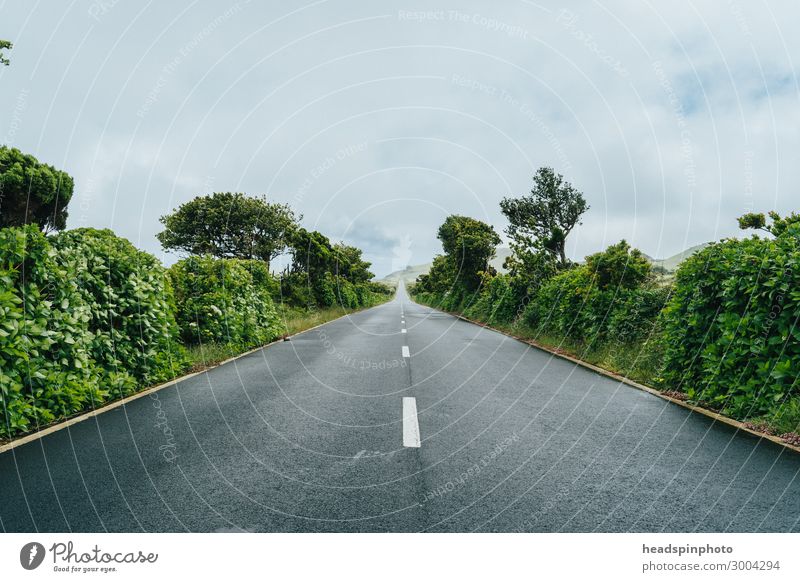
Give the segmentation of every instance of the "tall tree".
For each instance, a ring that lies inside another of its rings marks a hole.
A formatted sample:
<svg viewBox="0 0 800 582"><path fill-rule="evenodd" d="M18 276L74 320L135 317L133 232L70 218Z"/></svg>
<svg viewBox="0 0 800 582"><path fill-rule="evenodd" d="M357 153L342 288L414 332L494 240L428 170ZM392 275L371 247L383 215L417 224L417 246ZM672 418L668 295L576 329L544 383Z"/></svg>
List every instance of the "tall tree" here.
<svg viewBox="0 0 800 582"><path fill-rule="evenodd" d="M40 162L32 155L25 154L15 148L0 146L0 227L20 226L26 224L35 224L42 230L46 232L62 230L66 227L67 213L67 206L73 194L74 182L70 175L51 166Z"/></svg>
<svg viewBox="0 0 800 582"><path fill-rule="evenodd" d="M513 198L504 198L500 204L503 213L509 221L507 232L516 246L521 249L540 249L552 254L562 267L569 264L565 251L566 238L576 225L580 224L580 217L589 207L580 191L576 189L559 174L549 167L541 167L533 177L534 185L529 195Z"/></svg>
<svg viewBox="0 0 800 582"><path fill-rule="evenodd" d="M479 285L481 280L480 273L489 269L489 260L494 257L497 245L502 241L491 226L478 220L466 216L450 215L438 230L438 237L442 244L445 254L451 262L456 279L462 283L467 290L475 290Z"/></svg>
<svg viewBox="0 0 800 582"><path fill-rule="evenodd" d="M13 48L13 44L9 41L0 39L0 65L9 66L10 62L4 55L2 51L5 50L9 50Z"/></svg>
<svg viewBox="0 0 800 582"><path fill-rule="evenodd" d="M600 289L614 288L631 289L637 288L652 278L653 269L651 264L640 250L631 247L623 238L619 243L610 246L604 251L590 255L586 257L586 267L594 277Z"/></svg>
<svg viewBox="0 0 800 582"><path fill-rule="evenodd" d="M343 277L355 284L367 282L373 278L374 274L369 270L371 263L362 259L362 250L358 248L340 242L334 245L333 250L335 263L334 268L334 273L338 276Z"/></svg>
<svg viewBox="0 0 800 582"><path fill-rule="evenodd" d="M300 217L295 214L288 205L268 202L265 197L250 197L240 193L224 192L195 198L160 219L166 229L156 236L166 250L174 250L191 254L208 254L221 258L260 259L268 264L274 259L285 252L289 241Z"/></svg>
<svg viewBox="0 0 800 582"><path fill-rule="evenodd" d="M761 230L777 237L787 232L792 225L800 224L800 215L793 212L785 217L781 217L776 211L770 211L768 214L773 224L767 225L766 218L763 213L748 213L738 218L739 227L744 230L749 229Z"/></svg>
<svg viewBox="0 0 800 582"><path fill-rule="evenodd" d="M317 231L309 231L303 228L298 228L291 237L290 246L292 258L291 273L305 273L310 280L315 280L321 277L327 272L331 272L334 267L334 249L328 237Z"/></svg>

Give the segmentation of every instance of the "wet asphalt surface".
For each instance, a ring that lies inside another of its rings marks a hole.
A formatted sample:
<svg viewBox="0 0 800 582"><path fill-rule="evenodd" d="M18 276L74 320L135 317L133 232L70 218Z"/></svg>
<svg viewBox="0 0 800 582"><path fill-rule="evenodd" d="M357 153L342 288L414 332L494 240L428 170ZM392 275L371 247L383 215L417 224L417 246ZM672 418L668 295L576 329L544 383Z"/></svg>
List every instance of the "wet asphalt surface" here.
<svg viewBox="0 0 800 582"><path fill-rule="evenodd" d="M800 455L731 428L499 334L411 302L401 288L394 301L324 325L0 455L0 530L12 532L267 531L549 532L800 531ZM416 397L421 447L403 447L402 397ZM410 359L402 356L402 345L409 347Z"/></svg>

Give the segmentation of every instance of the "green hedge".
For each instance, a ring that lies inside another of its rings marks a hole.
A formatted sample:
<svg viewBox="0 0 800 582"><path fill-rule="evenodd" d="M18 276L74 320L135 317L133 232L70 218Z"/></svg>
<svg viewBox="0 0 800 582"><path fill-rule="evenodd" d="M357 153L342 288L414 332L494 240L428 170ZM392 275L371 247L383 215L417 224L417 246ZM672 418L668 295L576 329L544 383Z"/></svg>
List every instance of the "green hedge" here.
<svg viewBox="0 0 800 582"><path fill-rule="evenodd" d="M223 343L242 348L252 347L265 344L281 334L283 329L272 299L273 284L266 265L261 261L230 259L216 259L209 256L197 257L193 256L180 261L169 269L169 274L175 293L177 309L176 316L183 340L188 344Z"/></svg>
<svg viewBox="0 0 800 582"><path fill-rule="evenodd" d="M29 227L0 229L0 367L0 392L5 420L0 427L0 437L33 429L40 425L77 412L101 402L107 395L98 384L98 372L89 349L93 336L88 327L91 316L90 306L86 303L76 281L75 273L59 263L57 253L48 240L36 227Z"/></svg>
<svg viewBox="0 0 800 582"><path fill-rule="evenodd" d="M640 252L623 241L587 258L586 264L574 266L548 278L531 283L510 275L485 275L478 295L453 284L447 293L431 292L438 287L429 278L411 289L416 299L424 303L450 311L463 312L467 317L512 329L518 334L571 351L584 359L643 381L656 382L663 359L663 346L660 313L669 297L670 287L657 285L649 263ZM530 287L536 290L528 295Z"/></svg>
<svg viewBox="0 0 800 582"><path fill-rule="evenodd" d="M184 352L178 341L178 331L174 316L174 300L163 269L157 260L107 230L79 229L48 238L33 226L0 229L0 386L5 422L0 429L0 436L9 436L94 407L108 400L129 394L142 387L174 377L185 368Z"/></svg>
<svg viewBox="0 0 800 582"><path fill-rule="evenodd" d="M493 277L484 277L480 293L470 306L465 311L465 315L470 318L483 320L490 324L501 323L510 323L515 320L522 304L518 291L514 288L512 278L508 275L498 275Z"/></svg>
<svg viewBox="0 0 800 582"><path fill-rule="evenodd" d="M800 229L796 227L774 239L751 238L743 240L726 240L708 247L685 261L677 272L674 296L665 312L665 339L667 346L664 379L667 385L685 392L693 399L707 402L733 416L742 419L775 413L780 407L798 397L800 390L800 249Z"/></svg>
<svg viewBox="0 0 800 582"><path fill-rule="evenodd" d="M179 342L178 330L174 315L175 310L173 294L166 277L166 271L155 257L137 249L127 240L116 236L112 231L81 228L62 233L53 238L53 243L58 252L59 260L74 278L83 297L90 307L89 331L94 335L90 343L90 352L95 361L107 374L107 384L115 385L120 396L133 392L140 386L154 384L175 377L185 366L185 354Z"/></svg>

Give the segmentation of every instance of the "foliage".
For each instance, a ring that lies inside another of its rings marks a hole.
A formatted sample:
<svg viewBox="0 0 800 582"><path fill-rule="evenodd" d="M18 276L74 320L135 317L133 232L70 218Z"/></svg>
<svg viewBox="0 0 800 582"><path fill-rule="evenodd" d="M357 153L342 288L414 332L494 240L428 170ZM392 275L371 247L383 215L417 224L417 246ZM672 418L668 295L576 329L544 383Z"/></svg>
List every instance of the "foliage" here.
<svg viewBox="0 0 800 582"><path fill-rule="evenodd" d="M791 226L800 223L800 215L793 213L786 217L781 217L776 211L770 211L768 214L773 223L767 227L766 218L763 213L748 213L738 218L738 223L741 230L752 229L761 230L777 237L787 232Z"/></svg>
<svg viewBox="0 0 800 582"><path fill-rule="evenodd" d="M508 275L499 275L493 276L486 274L481 289L481 293L475 302L466 309L465 313L467 317L483 320L491 324L513 322L516 318L521 304L517 293L513 286L513 278Z"/></svg>
<svg viewBox="0 0 800 582"><path fill-rule="evenodd" d="M328 237L318 232L299 228L294 232L290 242L290 249L292 260L288 270L281 278L281 300L291 305L315 309L320 307L325 308L337 305L349 308L363 307L375 303L374 293L386 293L386 288L369 282L375 276L369 270L371 263L363 261L361 249L341 243L332 244Z"/></svg>
<svg viewBox="0 0 800 582"><path fill-rule="evenodd" d="M472 218L462 216L450 215L440 227L437 235L442 244L445 255L450 264L450 273L454 275L454 283L462 285L466 290L473 291L478 288L481 281L481 273L489 270L489 261L494 256L497 245L502 241L492 227L487 224Z"/></svg>
<svg viewBox="0 0 800 582"><path fill-rule="evenodd" d="M665 341L667 345L664 379L667 385L685 392L693 399L706 402L741 420L767 413L786 400L797 397L800 374L800 281L800 224L790 223L773 239L750 238L743 240L725 240L710 246L685 261L677 271L674 294L665 312Z"/></svg>
<svg viewBox="0 0 800 582"><path fill-rule="evenodd" d="M169 269L170 280L174 289L177 308L176 318L185 344L224 343L243 348L266 344L283 332L268 286L262 282L270 276L264 262L235 259L216 259L207 255L201 257L193 256L180 261Z"/></svg>
<svg viewBox="0 0 800 582"><path fill-rule="evenodd" d="M542 250L520 246L512 242L511 247L513 253L504 261L504 268L508 271L512 278L511 284L517 296L521 298L528 297L534 294L542 285L559 271L559 264L552 253Z"/></svg>
<svg viewBox="0 0 800 582"><path fill-rule="evenodd" d="M587 266L578 266L557 274L542 285L526 308L524 316L527 324L539 333L557 334L573 340L592 341L601 329L598 323L604 321L607 315L608 303L608 294L598 289Z"/></svg>
<svg viewBox="0 0 800 582"><path fill-rule="evenodd" d="M95 405L107 396L99 386L97 372L89 350L93 337L87 328L92 313L74 279L74 273L58 262L56 253L45 236L32 226L0 229L0 390L5 421L0 428L0 436L6 436L28 430Z"/></svg>
<svg viewBox="0 0 800 582"><path fill-rule="evenodd" d="M72 275L84 300L91 307L88 327L92 337L89 347L92 358L118 384L125 383L125 394L135 391L139 386L153 384L174 377L183 366L183 352L178 342L178 331L174 316L175 307L171 289L167 283L165 270L154 256L138 250L127 240L116 236L112 231L83 228L63 232L53 239L54 247L59 250L58 259Z"/></svg>
<svg viewBox="0 0 800 582"><path fill-rule="evenodd" d="M0 39L0 65L9 66L10 62L4 55L2 51L7 49L9 50L13 48L13 44L9 41Z"/></svg>
<svg viewBox="0 0 800 582"><path fill-rule="evenodd" d="M661 312L668 302L672 289L668 286L647 285L633 289L623 295L615 304L613 311L608 319L608 336L618 343L631 345L640 344L650 341L658 341L662 333L662 322L660 316Z"/></svg>
<svg viewBox="0 0 800 582"><path fill-rule="evenodd" d="M264 196L252 197L239 193L224 192L195 198L159 220L166 228L156 236L165 249L199 255L208 254L219 258L259 259L269 264L275 258L283 253L300 217L296 216L288 205L268 202Z"/></svg>
<svg viewBox="0 0 800 582"><path fill-rule="evenodd" d="M295 273L305 273L309 279L315 279L327 272L331 271L334 266L334 251L333 246L328 237L317 231L309 231L300 227L292 236L290 242L290 250L292 259L290 272Z"/></svg>
<svg viewBox="0 0 800 582"><path fill-rule="evenodd" d="M604 251L586 257L586 266L593 275L597 286L601 289L617 288L632 289L637 288L652 278L652 268L650 263L638 249L632 249L626 241L622 240L618 243L609 247Z"/></svg>
<svg viewBox="0 0 800 582"><path fill-rule="evenodd" d="M362 283L369 281L375 276L369 269L372 263L362 260L362 250L355 247L346 245L340 242L333 246L334 271L337 276L343 277L355 284Z"/></svg>
<svg viewBox="0 0 800 582"><path fill-rule="evenodd" d="M454 276L451 262L443 255L438 255L434 259L428 273L419 276L415 287L415 292L435 293L442 294L446 293L452 285Z"/></svg>
<svg viewBox="0 0 800 582"><path fill-rule="evenodd" d="M549 167L541 167L533 178L534 186L529 195L513 198L504 198L500 204L503 213L509 221L507 232L517 250L530 249L543 250L553 255L563 268L568 265L565 250L566 239L575 226L580 224L580 218L589 208L581 192L576 189L559 174Z"/></svg>
<svg viewBox="0 0 800 582"><path fill-rule="evenodd" d="M555 333L571 339L590 343L604 340L609 332L611 322L615 321L615 314L631 307L631 303L644 297L640 290L652 281L650 264L637 249L632 249L624 240L602 252L586 257L586 264L561 272L545 282L530 302L526 311L527 324L546 333ZM647 314L653 317L658 314L651 311ZM617 332L622 328L617 324Z"/></svg>
<svg viewBox="0 0 800 582"><path fill-rule="evenodd" d="M26 154L15 148L0 146L0 228L36 224L43 231L63 230L66 226L67 206L72 198L74 185L72 177L65 172L57 170L51 166L40 162L33 156Z"/></svg>

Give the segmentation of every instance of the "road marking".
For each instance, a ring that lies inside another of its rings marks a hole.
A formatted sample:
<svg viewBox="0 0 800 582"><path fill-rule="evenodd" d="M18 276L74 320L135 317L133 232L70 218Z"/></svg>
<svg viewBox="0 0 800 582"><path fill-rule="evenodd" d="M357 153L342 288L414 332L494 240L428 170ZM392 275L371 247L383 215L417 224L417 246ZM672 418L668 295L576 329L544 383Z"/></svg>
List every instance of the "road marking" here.
<svg viewBox="0 0 800 582"><path fill-rule="evenodd" d="M403 424L403 446L418 448L421 446L418 420L417 415L416 399L413 397L403 397L402 402Z"/></svg>
<svg viewBox="0 0 800 582"><path fill-rule="evenodd" d="M402 346L402 357L406 358L410 358L409 346Z"/></svg>
<svg viewBox="0 0 800 582"><path fill-rule="evenodd" d="M407 330L405 328L401 330L401 333L405 334L406 332L407 334Z"/></svg>

